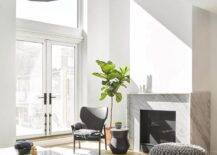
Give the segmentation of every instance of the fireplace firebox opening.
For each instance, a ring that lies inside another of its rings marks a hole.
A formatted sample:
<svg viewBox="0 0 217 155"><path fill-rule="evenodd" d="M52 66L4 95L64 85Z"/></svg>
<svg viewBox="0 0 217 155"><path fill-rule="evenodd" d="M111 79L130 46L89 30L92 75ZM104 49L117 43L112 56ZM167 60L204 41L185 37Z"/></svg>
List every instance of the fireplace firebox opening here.
<svg viewBox="0 0 217 155"><path fill-rule="evenodd" d="M153 146L157 144L168 142L176 142L176 112L174 111L168 111L148 110L140 110L140 141L141 151L148 153Z"/></svg>

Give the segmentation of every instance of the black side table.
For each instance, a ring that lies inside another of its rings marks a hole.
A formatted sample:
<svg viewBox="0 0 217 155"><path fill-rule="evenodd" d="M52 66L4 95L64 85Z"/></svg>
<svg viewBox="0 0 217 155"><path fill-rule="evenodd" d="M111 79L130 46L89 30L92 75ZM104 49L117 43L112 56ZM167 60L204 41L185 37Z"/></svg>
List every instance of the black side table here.
<svg viewBox="0 0 217 155"><path fill-rule="evenodd" d="M111 129L112 139L111 138L111 143L109 144L110 150L111 148L112 153L117 154L123 154L127 153L128 150L130 145L128 139L128 129Z"/></svg>

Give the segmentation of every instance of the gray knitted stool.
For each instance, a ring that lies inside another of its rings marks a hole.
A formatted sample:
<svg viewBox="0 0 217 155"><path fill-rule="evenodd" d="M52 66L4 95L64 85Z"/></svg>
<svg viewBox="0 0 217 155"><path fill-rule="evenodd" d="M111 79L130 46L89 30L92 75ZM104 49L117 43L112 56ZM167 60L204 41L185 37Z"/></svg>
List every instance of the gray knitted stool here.
<svg viewBox="0 0 217 155"><path fill-rule="evenodd" d="M205 155L206 153L206 151L202 148L198 146L194 145L183 144L179 143L162 143L164 144L160 144L155 146L150 150L149 154L152 155Z"/></svg>

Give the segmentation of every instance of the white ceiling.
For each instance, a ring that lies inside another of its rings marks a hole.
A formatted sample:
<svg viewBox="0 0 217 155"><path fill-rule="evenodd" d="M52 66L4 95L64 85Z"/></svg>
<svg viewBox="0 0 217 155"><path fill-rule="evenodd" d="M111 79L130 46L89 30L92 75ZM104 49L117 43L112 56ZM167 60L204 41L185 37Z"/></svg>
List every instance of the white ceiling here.
<svg viewBox="0 0 217 155"><path fill-rule="evenodd" d="M193 5L206 10L214 13L217 13L217 0L192 0L193 4Z"/></svg>

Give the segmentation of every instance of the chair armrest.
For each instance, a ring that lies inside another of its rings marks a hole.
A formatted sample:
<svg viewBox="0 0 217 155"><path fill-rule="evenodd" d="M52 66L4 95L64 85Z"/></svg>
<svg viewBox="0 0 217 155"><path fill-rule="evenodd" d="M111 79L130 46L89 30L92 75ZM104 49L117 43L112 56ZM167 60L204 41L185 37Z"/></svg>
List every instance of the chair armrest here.
<svg viewBox="0 0 217 155"><path fill-rule="evenodd" d="M74 133L75 130L75 126L73 125L71 125L71 128Z"/></svg>
<svg viewBox="0 0 217 155"><path fill-rule="evenodd" d="M103 134L106 135L106 126L104 124L103 129Z"/></svg>

